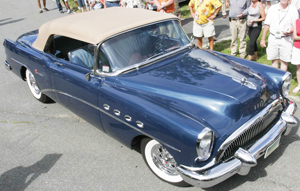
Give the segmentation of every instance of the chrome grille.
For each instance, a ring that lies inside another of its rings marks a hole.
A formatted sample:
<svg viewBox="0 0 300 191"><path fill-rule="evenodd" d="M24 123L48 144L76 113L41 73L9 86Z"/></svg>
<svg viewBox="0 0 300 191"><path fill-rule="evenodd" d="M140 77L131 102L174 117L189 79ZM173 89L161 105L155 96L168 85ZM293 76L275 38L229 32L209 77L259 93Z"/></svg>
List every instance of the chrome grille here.
<svg viewBox="0 0 300 191"><path fill-rule="evenodd" d="M280 117L281 112L283 108L281 104L277 104L277 105L268 110L268 112L263 116L257 119L257 120L242 131L235 137L223 146L224 147L219 154L221 161L225 161L231 158L237 150L241 147L247 149L257 140L264 135L266 131L267 131L277 122Z"/></svg>

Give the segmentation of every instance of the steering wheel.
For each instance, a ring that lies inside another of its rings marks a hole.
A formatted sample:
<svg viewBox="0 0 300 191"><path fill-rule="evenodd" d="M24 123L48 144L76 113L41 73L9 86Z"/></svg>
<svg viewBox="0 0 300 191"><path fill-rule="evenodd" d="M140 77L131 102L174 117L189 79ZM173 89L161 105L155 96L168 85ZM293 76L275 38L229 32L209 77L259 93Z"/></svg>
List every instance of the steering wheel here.
<svg viewBox="0 0 300 191"><path fill-rule="evenodd" d="M169 37L167 34L161 34L163 35L158 35L156 40L153 42L152 47L153 52L156 53L162 52L166 49L165 44L165 40L170 38Z"/></svg>

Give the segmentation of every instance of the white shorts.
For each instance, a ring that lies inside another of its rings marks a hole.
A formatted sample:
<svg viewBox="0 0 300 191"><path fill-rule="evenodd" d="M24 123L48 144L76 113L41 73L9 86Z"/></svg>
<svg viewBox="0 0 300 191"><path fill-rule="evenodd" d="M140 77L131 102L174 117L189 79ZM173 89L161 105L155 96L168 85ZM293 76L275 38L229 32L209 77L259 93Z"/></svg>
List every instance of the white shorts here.
<svg viewBox="0 0 300 191"><path fill-rule="evenodd" d="M281 39L276 39L274 35L270 34L268 40L268 45L266 50L267 54L267 60L274 60L279 59L285 62L290 62L291 60L292 55L293 41L291 37L292 36L285 37L279 38Z"/></svg>
<svg viewBox="0 0 300 191"><path fill-rule="evenodd" d="M293 65L300 65L300 49L295 47L293 47L292 57L291 62Z"/></svg>
<svg viewBox="0 0 300 191"><path fill-rule="evenodd" d="M203 24L199 24L194 21L193 26L193 35L196 37L211 37L215 35L215 31L214 22L212 21L207 22L209 23Z"/></svg>

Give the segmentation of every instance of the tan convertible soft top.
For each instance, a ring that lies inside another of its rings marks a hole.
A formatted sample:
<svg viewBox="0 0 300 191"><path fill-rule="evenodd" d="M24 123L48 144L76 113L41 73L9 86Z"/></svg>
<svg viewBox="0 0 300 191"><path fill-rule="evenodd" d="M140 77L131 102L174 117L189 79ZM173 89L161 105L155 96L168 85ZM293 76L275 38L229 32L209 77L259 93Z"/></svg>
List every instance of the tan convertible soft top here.
<svg viewBox="0 0 300 191"><path fill-rule="evenodd" d="M125 8L117 7L115 8L111 8L103 9L82 13L67 16L53 20L44 24L39 28L39 32L38 36L36 40L33 44L33 47L39 50L43 51L47 40L51 34L65 36L92 44L97 44L107 38L123 31L131 29L142 25L172 18L177 18L171 14L160 13L153 11L146 10L137 8Z"/></svg>

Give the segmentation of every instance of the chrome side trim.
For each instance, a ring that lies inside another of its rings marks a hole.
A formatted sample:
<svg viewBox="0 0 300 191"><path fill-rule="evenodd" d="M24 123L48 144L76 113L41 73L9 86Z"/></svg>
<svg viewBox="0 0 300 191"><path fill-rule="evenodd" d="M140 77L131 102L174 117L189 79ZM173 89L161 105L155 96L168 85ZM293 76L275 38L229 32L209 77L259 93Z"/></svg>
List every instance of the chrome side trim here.
<svg viewBox="0 0 300 191"><path fill-rule="evenodd" d="M156 138L151 135L132 125L113 115L102 109L97 106L94 105L79 98L73 96L64 92L59 91L57 90L49 89L45 89L41 91L44 93L45 92L52 92L64 95L70 97L87 105L88 105L93 108L100 111L101 112L116 120L133 129L146 136L156 140L161 144L174 150L178 152L180 152L182 151L168 144L161 140Z"/></svg>

